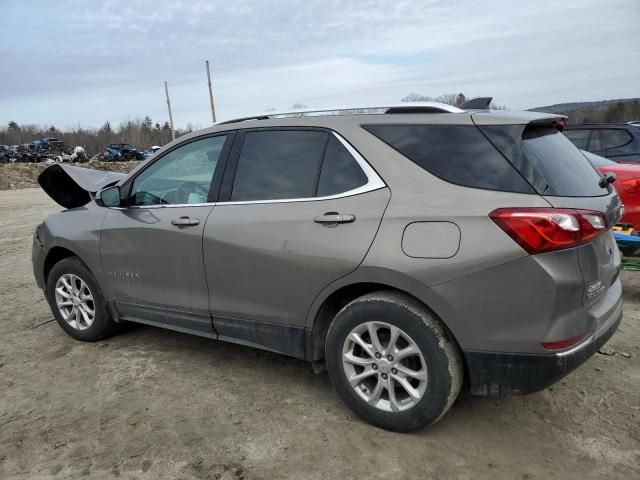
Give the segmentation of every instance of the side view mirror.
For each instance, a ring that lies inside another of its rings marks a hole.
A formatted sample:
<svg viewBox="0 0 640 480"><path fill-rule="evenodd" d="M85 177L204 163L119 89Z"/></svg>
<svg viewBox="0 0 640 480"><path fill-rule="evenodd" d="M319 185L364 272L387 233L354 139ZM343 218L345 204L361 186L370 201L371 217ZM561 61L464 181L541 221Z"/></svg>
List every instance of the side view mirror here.
<svg viewBox="0 0 640 480"><path fill-rule="evenodd" d="M99 192L99 199L102 206L109 207L116 207L120 206L121 202L120 191L120 186L114 185L103 190Z"/></svg>

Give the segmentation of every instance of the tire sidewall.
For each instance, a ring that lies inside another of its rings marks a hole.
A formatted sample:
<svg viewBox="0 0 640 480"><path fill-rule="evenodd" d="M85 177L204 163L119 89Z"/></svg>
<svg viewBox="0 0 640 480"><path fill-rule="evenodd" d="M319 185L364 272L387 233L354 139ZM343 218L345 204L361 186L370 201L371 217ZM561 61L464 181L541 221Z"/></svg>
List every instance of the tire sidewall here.
<svg viewBox="0 0 640 480"><path fill-rule="evenodd" d="M449 341L443 329L438 327L432 316L419 306L406 301L399 302L390 297L380 296L356 300L345 307L336 315L327 335L325 359L331 382L344 402L359 416L366 421L383 428L396 431L410 431L422 428L438 420L446 411L451 403L450 395L455 395L450 360L442 342ZM426 390L421 400L410 409L399 412L385 412L366 403L354 390L348 382L342 363L342 352L345 339L356 326L369 321L384 322L398 327L411 337L420 350L425 360L428 378Z"/></svg>
<svg viewBox="0 0 640 480"><path fill-rule="evenodd" d="M112 324L107 308L105 299L94 277L88 269L80 260L75 257L70 257L62 260L53 266L50 271L47 279L46 290L46 298L57 322L70 336L79 340L88 341L94 341L102 339L106 335ZM94 299L95 318L92 324L87 330L81 330L75 329L64 320L57 306L55 296L55 287L58 280L63 274L72 274L77 276L86 283Z"/></svg>

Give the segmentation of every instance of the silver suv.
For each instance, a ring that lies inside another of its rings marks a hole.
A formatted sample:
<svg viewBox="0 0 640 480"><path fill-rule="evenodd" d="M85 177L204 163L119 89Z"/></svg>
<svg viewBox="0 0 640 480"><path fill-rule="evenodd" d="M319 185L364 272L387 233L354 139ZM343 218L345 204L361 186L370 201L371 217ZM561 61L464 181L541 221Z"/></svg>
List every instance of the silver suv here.
<svg viewBox="0 0 640 480"><path fill-rule="evenodd" d="M177 139L128 175L101 172L65 165L50 166L38 179L44 190L67 210L49 216L34 234L33 255L34 274L62 328L75 339L93 342L113 333L122 322L137 322L270 350L311 362L317 372L325 367L338 394L355 413L375 426L408 432L435 422L451 407L463 385L476 395L526 393L544 389L586 360L614 333L622 318L620 259L610 228L620 216L622 207L608 177L600 177L577 148L554 127L557 116L541 113L462 110L441 104L406 105L290 114L270 114L227 122Z"/></svg>

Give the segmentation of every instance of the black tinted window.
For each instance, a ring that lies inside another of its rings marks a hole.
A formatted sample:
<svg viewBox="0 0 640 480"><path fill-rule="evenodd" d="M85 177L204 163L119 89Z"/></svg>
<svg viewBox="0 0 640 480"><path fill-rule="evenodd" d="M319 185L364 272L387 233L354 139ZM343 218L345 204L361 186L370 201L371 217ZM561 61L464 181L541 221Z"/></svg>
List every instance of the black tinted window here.
<svg viewBox="0 0 640 480"><path fill-rule="evenodd" d="M579 148L585 150L588 148L589 135L591 131L589 130L564 130L563 134Z"/></svg>
<svg viewBox="0 0 640 480"><path fill-rule="evenodd" d="M587 196L598 196L607 194L608 190L599 186L600 176L581 152L563 135L554 127L533 127L525 129L522 136L523 150L525 156L538 173L543 176L547 185L539 193L544 195L582 197Z"/></svg>
<svg viewBox="0 0 640 480"><path fill-rule="evenodd" d="M335 136L331 134L325 153L318 189L317 196L326 196L333 195L355 189L367 183L367 177L353 157Z"/></svg>
<svg viewBox="0 0 640 480"><path fill-rule="evenodd" d="M460 185L478 188L526 193L534 193L530 186L517 171L493 146L478 129L472 126L393 125L370 125L363 127L421 167L444 180Z"/></svg>
<svg viewBox="0 0 640 480"><path fill-rule="evenodd" d="M632 139L631 135L626 131L622 129L608 129L603 131L606 148L609 149L620 147L625 145L631 141Z"/></svg>
<svg viewBox="0 0 640 480"><path fill-rule="evenodd" d="M236 173L231 197L231 201L266 200L314 197L321 161L328 135L324 132L296 130L284 131L271 131L247 132L242 148Z"/></svg>

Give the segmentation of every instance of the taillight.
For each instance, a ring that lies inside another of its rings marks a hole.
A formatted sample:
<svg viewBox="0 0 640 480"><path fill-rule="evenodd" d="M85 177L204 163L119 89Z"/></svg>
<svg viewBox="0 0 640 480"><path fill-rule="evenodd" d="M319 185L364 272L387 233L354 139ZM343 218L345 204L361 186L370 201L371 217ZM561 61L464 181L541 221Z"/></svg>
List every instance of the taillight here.
<svg viewBox="0 0 640 480"><path fill-rule="evenodd" d="M528 253L535 254L570 248L589 242L600 233L607 229L606 219L602 213L594 211L567 209L541 208L507 208L495 210L489 214L490 218Z"/></svg>
<svg viewBox="0 0 640 480"><path fill-rule="evenodd" d="M640 178L633 178L635 179L630 179L624 180L621 182L624 189L627 193L632 194L640 194Z"/></svg>

